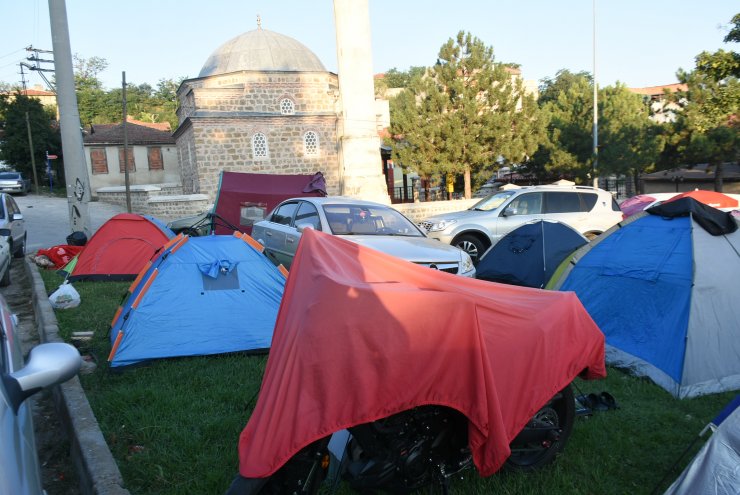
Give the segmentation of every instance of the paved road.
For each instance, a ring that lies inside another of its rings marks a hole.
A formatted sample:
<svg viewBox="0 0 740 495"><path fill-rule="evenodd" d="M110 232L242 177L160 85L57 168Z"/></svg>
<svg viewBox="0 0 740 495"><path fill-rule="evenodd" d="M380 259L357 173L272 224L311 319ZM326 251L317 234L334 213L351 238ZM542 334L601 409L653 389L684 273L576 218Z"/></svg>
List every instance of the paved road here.
<svg viewBox="0 0 740 495"><path fill-rule="evenodd" d="M64 198L32 194L24 196L13 196L17 203L24 217L28 234L26 250L28 254L33 254L39 249L66 243L66 238L71 232L68 209L68 200ZM100 226L113 216L119 213L125 212L125 208L101 202L90 202L88 207L90 215L91 234L95 232Z"/></svg>

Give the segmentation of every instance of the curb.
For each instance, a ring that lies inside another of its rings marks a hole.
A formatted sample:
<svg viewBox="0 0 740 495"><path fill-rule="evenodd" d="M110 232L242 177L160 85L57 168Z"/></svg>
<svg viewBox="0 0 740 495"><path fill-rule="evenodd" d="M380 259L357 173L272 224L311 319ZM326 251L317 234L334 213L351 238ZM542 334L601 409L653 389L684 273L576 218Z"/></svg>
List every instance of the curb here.
<svg viewBox="0 0 740 495"><path fill-rule="evenodd" d="M85 495L130 495L129 491L123 487L123 478L106 442L80 383L79 378L76 376L70 380L53 388L52 393L56 410L71 442L71 455L79 477L81 492ZM58 326L54 311L49 302L45 286L36 265L24 258L25 268L31 281L32 300L40 342L63 342L58 333Z"/></svg>

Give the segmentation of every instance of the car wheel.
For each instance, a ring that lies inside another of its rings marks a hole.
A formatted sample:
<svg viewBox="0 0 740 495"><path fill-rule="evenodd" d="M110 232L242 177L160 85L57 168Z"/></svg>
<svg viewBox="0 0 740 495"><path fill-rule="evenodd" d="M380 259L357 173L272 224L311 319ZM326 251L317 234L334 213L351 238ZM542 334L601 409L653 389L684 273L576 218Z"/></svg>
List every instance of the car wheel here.
<svg viewBox="0 0 740 495"><path fill-rule="evenodd" d="M575 418L575 401L572 389L569 384L537 412L515 439L510 443L511 453L505 464L505 468L514 471L533 471L553 461L556 455L562 451L572 431Z"/></svg>
<svg viewBox="0 0 740 495"><path fill-rule="evenodd" d="M453 242L453 245L465 251L472 259L473 263L477 265L480 257L484 254L486 247L482 241L473 235L462 235Z"/></svg>
<svg viewBox="0 0 740 495"><path fill-rule="evenodd" d="M5 271L5 272L0 280L0 286L5 287L11 284L10 276L10 263L9 263Z"/></svg>
<svg viewBox="0 0 740 495"><path fill-rule="evenodd" d="M27 234L24 234L22 241L19 244L13 251L13 256L16 258L21 258L25 256L26 252L26 244Z"/></svg>

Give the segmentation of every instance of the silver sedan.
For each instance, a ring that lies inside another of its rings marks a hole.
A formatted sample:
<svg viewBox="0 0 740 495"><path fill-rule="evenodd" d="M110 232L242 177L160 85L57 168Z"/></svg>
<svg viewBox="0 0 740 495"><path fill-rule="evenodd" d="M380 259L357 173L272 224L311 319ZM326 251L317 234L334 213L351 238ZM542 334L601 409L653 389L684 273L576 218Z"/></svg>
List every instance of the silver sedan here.
<svg viewBox="0 0 740 495"><path fill-rule="evenodd" d="M396 210L387 205L342 197L305 197L288 199L280 204L263 220L254 224L252 236L265 246L265 252L275 263L290 267L303 229L312 228L329 234L341 236L348 240L414 263L450 273L471 277L475 277L475 269L469 255L460 249L427 237L416 225Z"/></svg>

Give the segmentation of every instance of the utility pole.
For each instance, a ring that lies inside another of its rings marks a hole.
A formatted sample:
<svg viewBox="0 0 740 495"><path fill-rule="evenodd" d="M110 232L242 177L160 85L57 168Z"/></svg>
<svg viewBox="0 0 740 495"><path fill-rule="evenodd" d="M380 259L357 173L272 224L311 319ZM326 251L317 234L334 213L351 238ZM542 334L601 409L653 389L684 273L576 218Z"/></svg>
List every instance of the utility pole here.
<svg viewBox="0 0 740 495"><path fill-rule="evenodd" d="M88 178L82 138L82 132L76 95L71 51L69 37L65 0L48 0L52 41L54 55L58 105L60 113L60 121L65 173L71 232L82 231L89 239L91 232L88 205L91 194Z"/></svg>
<svg viewBox="0 0 740 495"><path fill-rule="evenodd" d="M34 150L32 135L29 117L29 113L25 111L25 117L27 128L29 144L31 158L32 168L34 183L34 192L38 194L39 188L36 168Z"/></svg>
<svg viewBox="0 0 740 495"><path fill-rule="evenodd" d="M122 73L122 99L123 121L122 127L124 140L124 168L125 188L127 211L128 213L132 213L130 190L129 163L128 165L128 144L127 121L127 106L126 83L126 75L124 70Z"/></svg>

